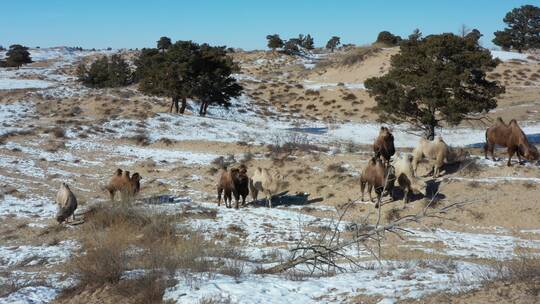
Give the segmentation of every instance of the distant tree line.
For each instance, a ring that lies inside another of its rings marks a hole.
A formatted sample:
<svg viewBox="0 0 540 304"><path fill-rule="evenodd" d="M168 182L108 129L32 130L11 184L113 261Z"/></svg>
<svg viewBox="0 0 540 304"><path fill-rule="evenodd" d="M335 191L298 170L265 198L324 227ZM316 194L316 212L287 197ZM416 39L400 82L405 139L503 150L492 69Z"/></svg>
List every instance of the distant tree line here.
<svg viewBox="0 0 540 304"><path fill-rule="evenodd" d="M314 41L313 37L309 34L305 35L301 34L296 38L291 38L287 40L282 40L278 34L271 35L267 35L267 46L274 52L279 48L283 53L291 55L300 53L304 50L314 50Z"/></svg>

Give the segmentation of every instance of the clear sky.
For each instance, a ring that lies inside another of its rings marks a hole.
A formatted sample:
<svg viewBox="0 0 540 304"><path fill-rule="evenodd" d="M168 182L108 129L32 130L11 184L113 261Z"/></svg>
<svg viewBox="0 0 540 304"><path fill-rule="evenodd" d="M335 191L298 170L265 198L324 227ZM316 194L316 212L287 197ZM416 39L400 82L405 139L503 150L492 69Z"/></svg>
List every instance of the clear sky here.
<svg viewBox="0 0 540 304"><path fill-rule="evenodd" d="M342 43L366 44L374 41L379 31L386 30L405 37L417 27L426 35L444 32L457 32L462 24L479 29L484 35L482 42L485 47L492 47L493 32L504 27L503 17L510 9L526 4L540 5L540 1L490 0L337 0L333 1L311 0L268 0L264 1L250 0L176 0L10 0L1 0L0 5L0 45L7 46L16 42L32 47L39 46L81 46L85 48L130 48L154 46L157 39L164 35L176 40L191 40L247 49L266 48L265 35L276 33L285 38L309 33L314 37L316 46L323 46L332 35L340 36Z"/></svg>

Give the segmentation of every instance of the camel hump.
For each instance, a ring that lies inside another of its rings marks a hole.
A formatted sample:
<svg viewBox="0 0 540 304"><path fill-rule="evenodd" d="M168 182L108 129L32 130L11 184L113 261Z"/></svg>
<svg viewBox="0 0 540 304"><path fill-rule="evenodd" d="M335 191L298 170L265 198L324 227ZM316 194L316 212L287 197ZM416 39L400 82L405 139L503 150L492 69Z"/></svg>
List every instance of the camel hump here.
<svg viewBox="0 0 540 304"><path fill-rule="evenodd" d="M509 125L514 126L520 127L519 126L516 119L512 119L509 123Z"/></svg>

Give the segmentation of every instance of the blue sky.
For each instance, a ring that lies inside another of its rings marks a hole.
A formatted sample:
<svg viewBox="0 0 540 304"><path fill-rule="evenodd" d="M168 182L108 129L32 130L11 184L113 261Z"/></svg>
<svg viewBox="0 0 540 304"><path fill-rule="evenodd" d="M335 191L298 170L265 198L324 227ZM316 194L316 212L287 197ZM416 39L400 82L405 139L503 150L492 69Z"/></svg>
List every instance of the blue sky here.
<svg viewBox="0 0 540 304"><path fill-rule="evenodd" d="M164 35L176 40L191 40L248 49L265 48L267 34L278 33L285 39L302 33L309 33L314 37L316 46L323 46L332 35L340 36L343 43L367 44L374 41L378 32L386 30L405 37L417 27L425 34L448 32L457 32L462 24L479 29L484 35L482 42L485 47L492 47L493 32L504 27L503 17L510 9L526 4L538 5L539 1L489 0L375 0L368 1L338 0L333 1L311 0L269 0L265 1L231 0L214 1L122 0L5 0L0 2L0 45L7 46L16 42L30 46L67 46L129 48L154 46L157 39Z"/></svg>

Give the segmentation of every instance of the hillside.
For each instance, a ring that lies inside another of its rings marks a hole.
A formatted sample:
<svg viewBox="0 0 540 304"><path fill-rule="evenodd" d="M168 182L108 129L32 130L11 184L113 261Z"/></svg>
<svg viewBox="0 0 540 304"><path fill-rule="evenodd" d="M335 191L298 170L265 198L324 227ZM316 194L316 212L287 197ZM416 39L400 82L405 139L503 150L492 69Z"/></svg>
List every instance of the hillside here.
<svg viewBox="0 0 540 304"><path fill-rule="evenodd" d="M498 265L526 253L538 259L540 252L540 176L537 162L507 167L504 161L485 160L480 148L485 140L485 126L476 123L438 130L449 145L464 148L470 155L466 163L449 168L441 178L428 178L429 164L422 162L419 173L430 189L425 197L417 194L405 209L401 201L385 202L379 211L372 202L360 200L359 176L372 155L372 144L380 129L376 114L370 111L375 103L362 86L365 79L385 73L397 48L379 49L369 47L300 57L260 51L232 53L241 70L235 76L246 90L228 109L212 105L206 118L197 115L197 104L190 99L186 115L167 113L170 100L141 94L135 85L111 89L88 89L75 80L76 64L118 51L76 51L65 48L30 50L35 62L20 69L0 68L0 229L0 303L137 303L149 295L178 303L270 303L281 296L289 302L312 303L391 303L404 301L433 303L456 294L465 299L471 291L487 299L484 274L495 275ZM489 116L517 119L527 135L540 135L540 58L511 53L494 52L504 60L489 76L504 83L507 90ZM310 268L308 264L281 274L265 274L261 271L285 261L299 244L314 243L337 232L340 239L349 240L364 229L388 223L397 218L453 206L448 212L405 225L399 235L388 232L382 235L381 256L373 253L379 249L376 241L367 241L368 247L349 246L344 257L335 258L339 267ZM221 165L236 166L245 163L250 176L257 167L268 168L284 177L280 192L288 192L269 209L260 201L235 211L216 204L216 182ZM99 284L79 284L93 267L73 267L72 262L82 260L102 244L108 245L104 259L116 249L127 262L121 265L118 280ZM142 174L141 195L128 207L111 201L103 188L117 168ZM69 183L79 202L76 217L84 222L77 225L57 225L54 198L61 182ZM420 136L406 125L391 125L398 153L408 154L417 144ZM149 265L167 269L167 279L149 276ZM179 255L187 259L169 264L167 257ZM134 58L136 51L120 50L125 57ZM500 158L507 159L504 150L496 150Z"/></svg>

